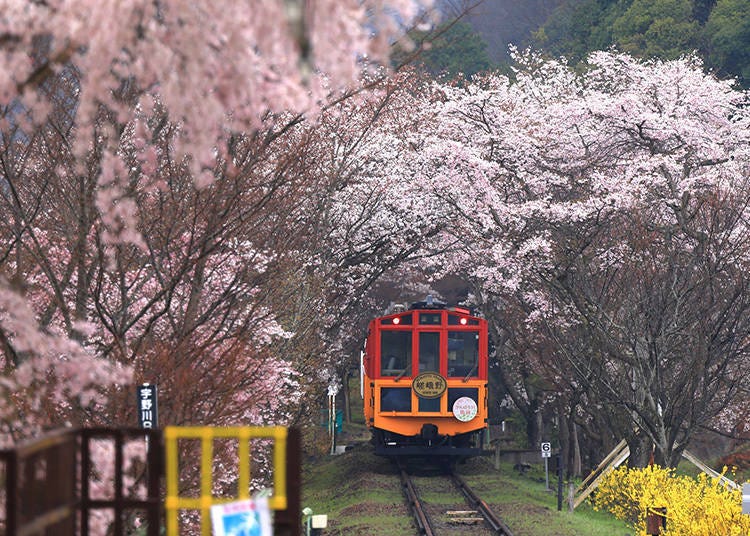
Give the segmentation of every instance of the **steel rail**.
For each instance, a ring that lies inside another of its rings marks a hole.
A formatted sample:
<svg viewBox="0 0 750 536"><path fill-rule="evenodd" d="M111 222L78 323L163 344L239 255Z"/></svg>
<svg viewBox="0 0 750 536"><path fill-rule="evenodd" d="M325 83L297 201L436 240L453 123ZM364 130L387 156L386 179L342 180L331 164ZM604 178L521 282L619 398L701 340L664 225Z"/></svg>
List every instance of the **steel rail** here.
<svg viewBox="0 0 750 536"><path fill-rule="evenodd" d="M424 509L411 479L407 473L402 462L398 461L396 462L399 472L402 485L402 489L406 497L409 508L415 520L419 535L426 536L436 536L429 519Z"/></svg>
<svg viewBox="0 0 750 536"><path fill-rule="evenodd" d="M454 484L461 492L472 507L478 511L496 534L500 536L514 536L510 529L489 507L484 501L477 496L460 476L451 470L450 477Z"/></svg>

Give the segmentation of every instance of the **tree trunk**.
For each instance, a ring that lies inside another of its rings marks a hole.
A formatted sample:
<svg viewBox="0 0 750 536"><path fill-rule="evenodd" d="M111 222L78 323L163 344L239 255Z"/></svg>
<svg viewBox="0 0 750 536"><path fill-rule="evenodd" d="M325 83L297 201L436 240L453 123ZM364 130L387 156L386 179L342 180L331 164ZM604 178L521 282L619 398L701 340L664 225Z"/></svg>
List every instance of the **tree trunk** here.
<svg viewBox="0 0 750 536"><path fill-rule="evenodd" d="M571 427L571 449L572 451L571 476L576 477L580 477L582 473L582 463L580 447L578 436L578 427L573 418L570 419Z"/></svg>
<svg viewBox="0 0 750 536"><path fill-rule="evenodd" d="M636 467L640 468L648 466L652 460L653 445L649 437L633 435L627 438L627 443L630 450L630 454L628 464L631 467Z"/></svg>
<svg viewBox="0 0 750 536"><path fill-rule="evenodd" d="M557 407L558 427L558 435L561 459L563 460L568 477L570 476L571 461L570 456L571 452L570 445L569 422L564 406L561 402Z"/></svg>
<svg viewBox="0 0 750 536"><path fill-rule="evenodd" d="M350 376L348 371L344 371L342 379L343 391L343 405L344 414L343 416L344 420L347 424L351 423L351 413L350 386L349 384Z"/></svg>
<svg viewBox="0 0 750 536"><path fill-rule="evenodd" d="M534 411L529 414L522 412L526 422L526 433L530 448L534 449L539 448L542 440L542 416L537 404L534 403L530 406L534 408Z"/></svg>

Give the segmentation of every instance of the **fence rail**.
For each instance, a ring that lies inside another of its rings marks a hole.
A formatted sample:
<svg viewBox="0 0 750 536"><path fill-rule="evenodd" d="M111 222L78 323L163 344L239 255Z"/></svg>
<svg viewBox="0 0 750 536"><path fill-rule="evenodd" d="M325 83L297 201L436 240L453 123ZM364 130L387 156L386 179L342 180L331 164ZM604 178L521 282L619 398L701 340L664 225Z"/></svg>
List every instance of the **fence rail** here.
<svg viewBox="0 0 750 536"><path fill-rule="evenodd" d="M131 525L127 517L137 514L145 524L139 531L147 536L162 535L165 524L165 479L176 478L165 473L165 443L163 431L159 429L121 428L69 428L52 432L40 439L0 451L0 509L4 514L4 523L0 519L0 536L65 536L98 534L98 525L93 524L95 519L104 518L110 521L109 535L124 536ZM292 428L281 431L274 426L275 434L284 436L284 452L274 460L284 482L276 484L283 493L284 500L276 502L274 534L278 536L299 536L301 532L300 517L300 480L301 448L299 431ZM106 444L111 456L103 462L94 458L94 443ZM130 453L128 448L134 445L146 458ZM249 457L249 450L244 447L237 457ZM243 471L248 461L237 461ZM204 434L212 435L211 429L205 428Z"/></svg>

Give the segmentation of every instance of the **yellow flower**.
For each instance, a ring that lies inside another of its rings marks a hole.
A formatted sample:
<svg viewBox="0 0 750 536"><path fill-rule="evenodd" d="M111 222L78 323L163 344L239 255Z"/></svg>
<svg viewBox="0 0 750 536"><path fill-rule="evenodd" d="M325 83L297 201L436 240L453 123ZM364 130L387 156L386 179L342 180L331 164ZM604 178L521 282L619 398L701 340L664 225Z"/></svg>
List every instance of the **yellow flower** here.
<svg viewBox="0 0 750 536"><path fill-rule="evenodd" d="M616 517L629 523L638 535L646 536L646 522L648 513L657 513L655 509L666 508L666 528L661 531L661 535L698 536L747 536L750 532L750 516L741 514L741 490L728 488L720 479L701 474L696 478L675 475L674 469L652 466L644 468L632 468L622 467L609 472L604 478L591 499L594 508L608 510Z"/></svg>

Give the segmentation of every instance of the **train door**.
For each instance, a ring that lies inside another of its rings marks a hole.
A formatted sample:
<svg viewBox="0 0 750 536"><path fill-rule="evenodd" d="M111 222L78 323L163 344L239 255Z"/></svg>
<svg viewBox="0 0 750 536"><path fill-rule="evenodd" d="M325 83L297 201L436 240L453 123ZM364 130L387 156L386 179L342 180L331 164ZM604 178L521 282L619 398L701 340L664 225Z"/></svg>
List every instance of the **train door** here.
<svg viewBox="0 0 750 536"><path fill-rule="evenodd" d="M419 374L427 372L441 373L441 354L440 350L441 346L441 331L420 331L418 339L418 370ZM418 411L421 413L430 412L439 413L441 410L441 403L442 397L434 398L426 398L418 397Z"/></svg>
<svg viewBox="0 0 750 536"><path fill-rule="evenodd" d="M424 331L419 333L418 364L418 371L420 374L424 372L431 372L440 373L440 332Z"/></svg>

